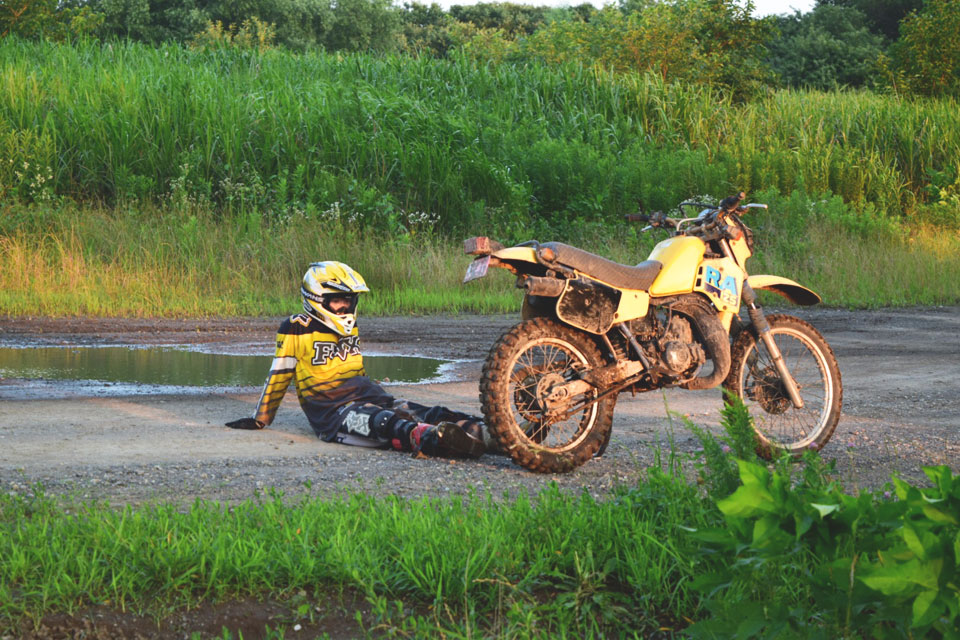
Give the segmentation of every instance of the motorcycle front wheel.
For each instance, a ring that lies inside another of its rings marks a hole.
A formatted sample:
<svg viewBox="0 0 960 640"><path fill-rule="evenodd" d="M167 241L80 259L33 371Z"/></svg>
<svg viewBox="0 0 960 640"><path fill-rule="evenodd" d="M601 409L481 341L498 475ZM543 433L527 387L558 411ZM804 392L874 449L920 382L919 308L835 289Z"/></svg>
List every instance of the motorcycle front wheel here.
<svg viewBox="0 0 960 640"><path fill-rule="evenodd" d="M489 431L497 440L502 451L508 453L516 463L530 470L545 473L569 472L590 459L606 441L611 428L616 399L614 394L594 402L600 393L596 388L569 400L564 412L548 414L545 399L554 388L579 377L582 372L605 364L599 351L589 336L543 317L525 321L505 333L494 345L484 365L480 385L480 397L483 414Z"/></svg>
<svg viewBox="0 0 960 640"><path fill-rule="evenodd" d="M758 440L758 453L770 459L777 450L792 454L821 449L832 436L840 417L842 401L842 385L839 367L832 350L820 333L811 324L792 316L775 314L767 317L772 336L798 388L804 406L798 409L792 404L771 356L763 342L752 330L743 330L733 343L731 368L723 386L740 397L750 412Z"/></svg>

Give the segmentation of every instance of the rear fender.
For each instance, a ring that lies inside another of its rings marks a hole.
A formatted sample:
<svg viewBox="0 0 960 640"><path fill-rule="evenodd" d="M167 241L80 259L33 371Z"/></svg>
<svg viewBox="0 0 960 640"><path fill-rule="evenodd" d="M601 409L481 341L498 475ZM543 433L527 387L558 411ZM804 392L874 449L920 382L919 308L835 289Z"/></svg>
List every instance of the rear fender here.
<svg viewBox="0 0 960 640"><path fill-rule="evenodd" d="M796 304L807 306L821 303L821 297L813 291L789 279L772 275L752 275L747 278L748 284L755 290L766 290L777 294Z"/></svg>
<svg viewBox="0 0 960 640"><path fill-rule="evenodd" d="M479 257L489 256L489 266L507 269L515 274L526 273L531 273L541 276L544 269L530 269L527 265L539 265L534 246L524 245L509 247L505 247L498 242L484 236L479 236L465 240L464 245L465 253Z"/></svg>
<svg viewBox="0 0 960 640"><path fill-rule="evenodd" d="M493 252L490 256L490 266L505 269L518 276L522 274L543 275L546 269L538 262L534 248L528 247L510 247Z"/></svg>
<svg viewBox="0 0 960 640"><path fill-rule="evenodd" d="M538 264L535 248L527 246L515 246L501 249L492 253L492 256L501 261L514 262L526 262Z"/></svg>

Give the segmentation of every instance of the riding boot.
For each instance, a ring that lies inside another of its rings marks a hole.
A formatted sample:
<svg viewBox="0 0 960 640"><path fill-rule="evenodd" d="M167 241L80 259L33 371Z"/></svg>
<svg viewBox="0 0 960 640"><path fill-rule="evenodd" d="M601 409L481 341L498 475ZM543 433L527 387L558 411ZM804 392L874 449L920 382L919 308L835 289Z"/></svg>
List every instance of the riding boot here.
<svg viewBox="0 0 960 640"><path fill-rule="evenodd" d="M479 421L468 421L462 423L462 428L472 437L483 442L485 448L485 452L494 455L508 455L501 450L498 441L492 436L484 423Z"/></svg>
<svg viewBox="0 0 960 640"><path fill-rule="evenodd" d="M437 425L421 423L411 431L410 440L414 455L421 454L429 456L449 456L477 458L483 454L486 448L482 439L476 437L457 424L450 422L442 422Z"/></svg>

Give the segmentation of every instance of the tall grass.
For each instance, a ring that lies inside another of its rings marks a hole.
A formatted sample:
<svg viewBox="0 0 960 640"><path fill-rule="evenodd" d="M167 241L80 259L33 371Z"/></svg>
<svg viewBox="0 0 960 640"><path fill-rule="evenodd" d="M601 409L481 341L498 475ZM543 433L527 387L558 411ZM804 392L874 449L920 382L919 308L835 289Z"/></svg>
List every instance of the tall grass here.
<svg viewBox="0 0 960 640"><path fill-rule="evenodd" d="M232 216L229 221L215 221L208 212L166 214L164 225L157 225L157 212L128 209L121 211L37 208L5 210L10 231L0 233L0 313L19 315L183 316L286 315L299 309L299 282L308 263L319 260L341 260L358 269L373 286L362 302L362 313L492 312L515 306L512 283L499 274L464 289L459 286L469 260L457 246L426 236L392 238L379 234L329 233L330 228L293 222L269 224L253 214Z"/></svg>
<svg viewBox="0 0 960 640"><path fill-rule="evenodd" d="M651 208L664 208L694 193L725 193L737 188L837 194L864 215L896 216L916 211L918 200L938 196L930 186L953 187L960 170L960 133L954 100L910 101L868 93L779 92L744 105L705 88L665 84L654 76L617 75L575 66L479 66L468 61L386 56L192 51L168 44L155 49L127 43L61 45L5 38L0 49L0 192L38 200L56 195L115 203L191 198L227 211L257 210L274 216L297 211L315 220L336 205L359 223L394 231L424 218L442 230L515 232L530 220L598 219L635 208L638 199Z"/></svg>
<svg viewBox="0 0 960 640"><path fill-rule="evenodd" d="M620 212L671 207L684 198L745 188L776 212L756 217L758 254L752 272L768 271L794 278L818 290L829 304L855 306L950 303L960 300L957 228L960 224L960 132L955 101L905 100L867 93L780 92L743 105L705 88L665 84L654 76L615 75L581 67L479 66L468 61L383 56L194 51L171 45L84 42L68 45L5 38L0 46L0 310L9 314L186 315L285 314L297 308L296 284L306 264L317 259L341 259L361 270L375 287L364 303L365 313L516 310L517 296L503 272L464 288L459 284L467 259L460 253L459 238L486 233L508 242L532 238L565 240L628 264L643 260L654 241L616 223ZM922 219L946 223L939 229L924 229Z"/></svg>
<svg viewBox="0 0 960 640"><path fill-rule="evenodd" d="M335 258L360 270L373 289L362 301L361 314L517 312L522 298L508 272L494 268L486 278L463 285L460 281L470 260L458 239L428 233L398 236L308 223L301 218L273 222L251 213L216 217L208 211L154 211L128 207L117 210L36 205L0 207L0 313L9 315L188 316L284 315L300 308L298 283L309 262ZM838 198L824 203L798 196L787 198L770 195L771 212L747 218L754 228L757 256L748 265L751 273L772 273L793 279L819 292L827 305L857 307L923 304L956 304L960 299L960 236L937 229L878 226L857 230L833 214L847 212ZM566 240L627 265L642 261L662 235L640 235L637 227L585 224L568 228L565 233L531 232L528 238Z"/></svg>

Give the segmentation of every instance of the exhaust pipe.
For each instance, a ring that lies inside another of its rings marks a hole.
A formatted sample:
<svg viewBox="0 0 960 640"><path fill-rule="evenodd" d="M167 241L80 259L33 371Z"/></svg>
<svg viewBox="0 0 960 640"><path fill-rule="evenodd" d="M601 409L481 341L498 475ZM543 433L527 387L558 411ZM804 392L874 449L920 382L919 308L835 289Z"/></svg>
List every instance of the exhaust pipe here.
<svg viewBox="0 0 960 640"><path fill-rule="evenodd" d="M716 313L698 298L685 298L670 306L670 308L685 315L694 321L699 331L706 349L706 354L713 362L715 370L708 376L695 378L680 385L683 389L698 390L713 388L722 383L728 375L732 361L730 342L728 334L724 329Z"/></svg>
<svg viewBox="0 0 960 640"><path fill-rule="evenodd" d="M518 282L518 287L523 289L530 295L548 297L558 297L563 291L566 285L566 280L557 278L530 276L526 276Z"/></svg>

